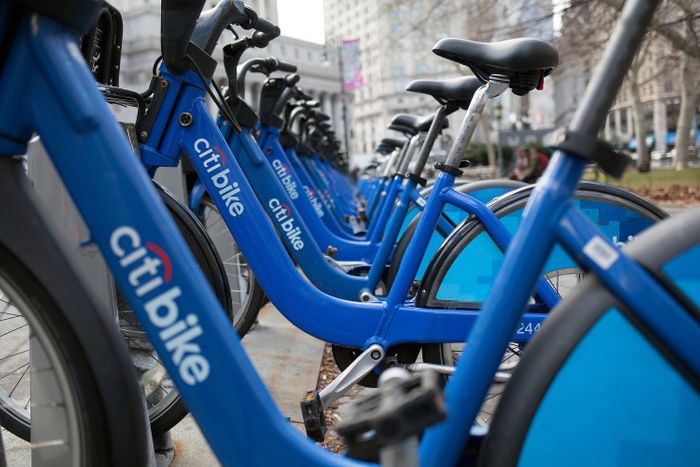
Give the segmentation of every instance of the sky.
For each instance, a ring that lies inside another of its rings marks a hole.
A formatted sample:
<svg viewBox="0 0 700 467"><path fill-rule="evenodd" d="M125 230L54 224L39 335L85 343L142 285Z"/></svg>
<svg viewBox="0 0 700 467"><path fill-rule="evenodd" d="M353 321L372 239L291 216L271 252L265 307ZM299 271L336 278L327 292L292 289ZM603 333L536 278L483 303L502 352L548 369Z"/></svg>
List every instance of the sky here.
<svg viewBox="0 0 700 467"><path fill-rule="evenodd" d="M277 0L279 20L279 25L283 35L318 43L325 43L323 0Z"/></svg>

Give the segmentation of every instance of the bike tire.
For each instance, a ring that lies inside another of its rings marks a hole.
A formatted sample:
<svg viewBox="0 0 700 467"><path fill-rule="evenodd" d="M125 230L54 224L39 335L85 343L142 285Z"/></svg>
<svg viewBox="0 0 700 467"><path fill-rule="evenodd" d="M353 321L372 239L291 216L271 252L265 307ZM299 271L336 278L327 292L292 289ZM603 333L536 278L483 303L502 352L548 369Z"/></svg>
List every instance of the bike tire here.
<svg viewBox="0 0 700 467"><path fill-rule="evenodd" d="M537 336L530 342L503 395L489 432L479 453L479 466L531 465L534 458L544 459L536 444L544 435L542 428L556 404L557 414L565 421L554 431L548 430L548 442L558 446L543 456L550 456L559 451L582 466L589 462L591 453L595 453L597 463L607 465L600 439L622 448L629 419L640 434L651 427L644 435L653 437L652 441L636 438L634 444L626 447L641 456L645 465L696 465L700 450L693 432L676 438L671 430L678 418L695 421L700 414L700 376L682 364L655 334L654 330L639 320L609 292L597 277L590 275L575 290L568 299L555 308ZM623 250L649 270L695 317L700 317L700 300L690 296L700 285L697 274L681 288L665 266L685 256L690 270L695 270L700 252L700 208L653 226ZM556 394L581 364L584 352L602 359L618 358L627 362L625 352L618 356L600 347L610 339L594 339L605 327L626 345L617 344L618 350L635 343L628 353L651 356L632 365L617 365L609 360L600 364L619 368L612 378L610 373L591 371L598 366L588 359L578 384L566 395L577 415L557 404ZM601 404L611 404L603 423L596 419L601 431L594 437L581 428L578 418L598 416ZM621 458L619 449L610 463L642 465L630 457ZM667 413L658 407L667 400L684 402ZM663 436L677 443L675 453L672 445L657 442ZM653 419L653 412L668 414L661 423ZM624 391L624 381L633 381L635 391ZM561 465L552 456L543 465ZM682 447L686 463L679 462L678 453ZM629 377L635 372L649 384ZM679 398L678 386L685 390L685 396ZM683 381L683 385L670 384L672 379ZM688 450L695 451L689 460L687 456ZM653 431L657 425L662 434Z"/></svg>
<svg viewBox="0 0 700 467"><path fill-rule="evenodd" d="M104 465L105 453L109 451L109 426L106 422L102 405L94 377L85 357L87 351L80 346L74 332L48 291L35 279L19 261L4 248L0 248L0 282L9 284L22 294L23 303L31 303L31 314L27 307L22 307L22 315L34 335L43 334L47 336L53 346L45 351L54 353L53 358L59 360L65 367L63 376L71 387L73 401L62 405L74 407L75 413L71 414L77 421L79 429L83 455L80 465ZM10 408L0 410L0 420L4 428L15 434L23 433L22 438L29 439L31 434L29 425ZM14 307L16 300L8 300ZM3 298L7 292L3 286Z"/></svg>
<svg viewBox="0 0 700 467"><path fill-rule="evenodd" d="M455 187L456 191L467 194L481 192L488 194L504 191L500 194L520 188L527 185L525 183L517 181L504 179L497 179L495 180L487 180L465 183ZM400 237L393 254L387 274L387 283L390 288L397 275L406 250L414 234L420 219L420 213L418 213L410 222ZM428 197L432 191L432 185L423 189L420 194L424 197ZM438 235L443 239L447 237L450 232L442 232L436 228L434 238ZM426 254L431 256L435 252L430 247ZM484 199L479 197L477 198L486 203L492 198Z"/></svg>
<svg viewBox="0 0 700 467"><path fill-rule="evenodd" d="M205 276L223 307L230 321L234 320L234 312L229 288L223 265L212 242L203 226L187 207L181 203L160 185L155 184L162 199ZM172 390L156 400L149 399L149 417L152 434L158 435L169 431L183 419L189 412L176 389ZM149 342L137 321L133 318L127 321L129 327L134 327L135 331L121 329L125 341L132 351L135 365L139 362L148 361L148 357L144 358L147 353L154 352ZM120 322L124 323L124 311L128 312L128 305L117 291L120 316ZM241 338L244 333L237 329Z"/></svg>
<svg viewBox="0 0 700 467"><path fill-rule="evenodd" d="M50 416L59 424L74 420L77 427L75 444L80 459L69 461L59 461L58 465L142 466L148 464L149 450L146 408L137 383L133 366L116 328L112 315L84 284L82 277L67 253L66 246L53 235L52 227L46 222L37 202L34 188L30 186L20 160L0 157L0 182L5 194L5 202L0 203L0 217L5 228L0 228L0 282L3 289L12 289L17 292L4 300L2 312L8 317L25 320L24 327L33 331L32 338L37 337L45 351L31 357L41 363L39 372L31 371L42 383L48 367L64 368L56 375L63 375L47 386L41 383L38 387L67 388L64 392L67 396L63 403L54 402L36 407L50 407L68 415ZM4 403L0 405L0 420L4 427L18 431L25 430L24 438L33 438L32 455L42 456L36 449L56 447L61 443L42 443L42 432L54 422L45 423L46 412L41 414L42 420L35 432L30 434L30 425L17 423L9 406ZM28 338L26 366L30 367ZM52 391L40 391L39 400ZM31 401L32 393L29 389L27 407ZM21 311L8 314L8 309Z"/></svg>
<svg viewBox="0 0 700 467"><path fill-rule="evenodd" d="M464 302L447 300L437 297L442 282L461 254L484 230L482 224L475 220L466 219L445 241L433 258L425 273L416 300L418 306L433 308L466 309L480 309L480 302ZM645 199L621 189L597 183L582 183L576 193L576 199L602 203L630 210L651 223L656 223L667 216L664 212ZM461 343L455 344L425 344L422 349L423 362L432 364L454 366L459 357ZM521 211L528 200L533 187L527 186L491 202L490 207L499 218ZM491 388L478 420L487 426L496 408L503 390L497 383ZM524 345L512 343L505 349L502 367L509 371L518 364ZM564 279L561 287L555 287L563 294L569 290L571 279L577 284L584 275L575 268L565 268L560 270ZM446 382L449 377L441 374L442 381Z"/></svg>
<svg viewBox="0 0 700 467"><path fill-rule="evenodd" d="M262 288L256 280L252 270L248 265L242 253L237 247L235 240L223 221L214 203L207 193L202 199L196 211L198 217L202 223L212 241L217 252L222 261L231 291L234 310L234 324L239 336L243 337L251 328L256 321L260 309L266 302L266 297ZM245 297L240 293L244 290L235 288L235 284L240 282L242 275L246 283ZM231 264L231 251L235 251L237 264ZM243 275L240 271L232 272L232 268L237 269L243 268Z"/></svg>

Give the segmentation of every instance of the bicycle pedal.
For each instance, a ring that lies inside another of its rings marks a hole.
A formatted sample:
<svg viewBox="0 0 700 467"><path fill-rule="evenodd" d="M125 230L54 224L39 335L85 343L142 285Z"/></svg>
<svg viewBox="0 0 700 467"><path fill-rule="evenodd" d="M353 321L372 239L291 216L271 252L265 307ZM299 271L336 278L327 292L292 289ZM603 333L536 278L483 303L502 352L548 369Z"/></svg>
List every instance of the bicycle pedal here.
<svg viewBox="0 0 700 467"><path fill-rule="evenodd" d="M423 372L410 376L402 381L393 381L365 399L353 403L348 412L354 414L337 424L336 431L344 438L348 448L347 455L355 459L371 461L378 459L381 449L420 434L428 427L445 418L446 414L443 395L437 374L433 372Z"/></svg>
<svg viewBox="0 0 700 467"><path fill-rule="evenodd" d="M317 390L307 391L305 396L300 403L303 421L307 437L317 442L321 442L325 439L326 426L324 414L320 396Z"/></svg>

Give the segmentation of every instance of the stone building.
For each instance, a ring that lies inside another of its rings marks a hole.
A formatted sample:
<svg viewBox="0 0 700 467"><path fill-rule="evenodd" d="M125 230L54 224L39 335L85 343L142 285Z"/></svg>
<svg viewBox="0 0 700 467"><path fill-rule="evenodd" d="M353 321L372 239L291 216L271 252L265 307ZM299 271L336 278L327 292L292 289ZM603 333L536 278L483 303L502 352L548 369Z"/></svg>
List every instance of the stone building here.
<svg viewBox="0 0 700 467"><path fill-rule="evenodd" d="M465 22L456 16L447 14L455 2L449 1L435 7L435 1L421 0L412 1L368 0L324 0L326 39L329 56L337 56L342 40L359 39L364 86L353 92L353 126L355 153L370 153L380 139L386 135L388 122L394 114L402 112L424 114L435 111L437 103L430 97L406 92L405 88L411 80L421 78L444 78L458 75L457 67L448 61L437 57L430 51L437 40L450 36L465 36ZM452 132L457 125L457 120L452 118Z"/></svg>

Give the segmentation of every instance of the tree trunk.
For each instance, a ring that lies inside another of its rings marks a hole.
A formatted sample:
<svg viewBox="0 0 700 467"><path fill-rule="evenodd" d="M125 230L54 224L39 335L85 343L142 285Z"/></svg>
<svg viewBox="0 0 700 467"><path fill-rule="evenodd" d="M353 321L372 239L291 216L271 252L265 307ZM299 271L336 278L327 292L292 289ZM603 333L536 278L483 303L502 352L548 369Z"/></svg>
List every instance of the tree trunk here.
<svg viewBox="0 0 700 467"><path fill-rule="evenodd" d="M646 145L646 132L643 106L641 100L640 90L635 72L634 78L629 80L630 88L630 92L632 100L632 112L634 123L634 132L637 142L637 167L639 172L647 172L650 168L650 158L649 151Z"/></svg>
<svg viewBox="0 0 700 467"><path fill-rule="evenodd" d="M691 128L695 114L695 110L699 92L697 88L700 80L697 79L698 69L698 60L686 54L682 54L680 61L681 97L680 109L677 124L676 134L675 155L673 163L675 169L680 170L688 167L688 149L690 145L695 143L695 128Z"/></svg>

